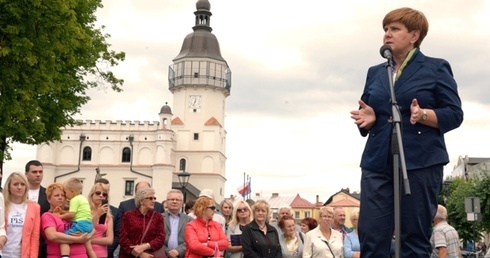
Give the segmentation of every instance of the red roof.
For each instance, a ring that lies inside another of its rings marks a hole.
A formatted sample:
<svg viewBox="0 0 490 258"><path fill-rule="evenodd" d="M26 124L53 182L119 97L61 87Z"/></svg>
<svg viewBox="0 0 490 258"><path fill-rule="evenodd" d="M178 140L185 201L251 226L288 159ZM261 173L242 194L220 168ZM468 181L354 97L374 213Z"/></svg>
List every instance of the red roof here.
<svg viewBox="0 0 490 258"><path fill-rule="evenodd" d="M216 118L212 117L207 121L206 121L205 125L216 125L221 126L221 125L217 120Z"/></svg>
<svg viewBox="0 0 490 258"><path fill-rule="evenodd" d="M182 120L178 117L177 117L173 119L171 123L173 125L182 125L184 124Z"/></svg>
<svg viewBox="0 0 490 258"><path fill-rule="evenodd" d="M291 208L313 208L316 206L305 199L301 198L299 194L296 195L296 196L290 204Z"/></svg>

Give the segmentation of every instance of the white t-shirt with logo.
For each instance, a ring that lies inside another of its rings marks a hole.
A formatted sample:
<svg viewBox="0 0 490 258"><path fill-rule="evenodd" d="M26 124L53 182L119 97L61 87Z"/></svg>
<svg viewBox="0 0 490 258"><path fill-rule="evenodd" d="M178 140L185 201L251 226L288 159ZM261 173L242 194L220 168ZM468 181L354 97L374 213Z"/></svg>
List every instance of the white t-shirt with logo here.
<svg viewBox="0 0 490 258"><path fill-rule="evenodd" d="M7 216L6 225L7 229L6 229L8 240L3 248L2 253L2 257L20 258L21 253L21 249L22 231L24 224L27 208L27 204L23 203L19 204L11 203L9 212Z"/></svg>

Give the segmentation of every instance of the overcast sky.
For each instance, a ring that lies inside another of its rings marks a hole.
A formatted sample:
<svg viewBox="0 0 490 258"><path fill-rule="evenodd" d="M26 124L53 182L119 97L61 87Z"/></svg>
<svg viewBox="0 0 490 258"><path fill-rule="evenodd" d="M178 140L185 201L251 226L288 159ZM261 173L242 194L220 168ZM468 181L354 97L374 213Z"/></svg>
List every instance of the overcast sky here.
<svg viewBox="0 0 490 258"><path fill-rule="evenodd" d="M393 9L408 6L424 12L429 21L429 31L420 49L425 55L444 58L451 63L465 113L463 126L446 134L446 141L451 161L446 167L446 175L450 173L459 156L490 157L489 117L490 111L490 1L478 0L467 1L451 0L424 1L362 0L331 1L319 0L292 1L288 0L211 0L211 25L221 47L221 52L233 72L231 94L227 99L225 127L227 131L226 164L227 179L225 195L237 194L236 188L242 183L244 172L252 177L252 191L268 195L277 191L281 195L294 195L298 193L312 202L317 194L323 202L332 194L346 187L358 192L360 176L359 160L366 140L360 136L349 115L350 111L357 108L357 101L361 95L368 67L384 62L379 53L383 35L381 22L385 14ZM109 40L114 50L126 52L127 60L115 69L116 74L125 80L124 92L118 93L102 89L90 91L91 100L77 117L81 119L157 121L160 108L167 102L172 106L172 95L168 90L168 67L179 52L185 36L193 31L196 0L103 0L104 8L98 11L98 23L106 26L105 31L112 36ZM35 147L15 144L12 159L3 166L6 173L23 170L23 165L35 156Z"/></svg>

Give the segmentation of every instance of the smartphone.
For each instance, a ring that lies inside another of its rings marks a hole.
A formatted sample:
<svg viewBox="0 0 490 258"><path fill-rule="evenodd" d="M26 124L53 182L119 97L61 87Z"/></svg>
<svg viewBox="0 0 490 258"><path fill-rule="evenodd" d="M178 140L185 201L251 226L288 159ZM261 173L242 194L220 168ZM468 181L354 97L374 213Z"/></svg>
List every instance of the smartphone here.
<svg viewBox="0 0 490 258"><path fill-rule="evenodd" d="M106 213L104 213L99 219L98 224L105 224L106 218ZM101 206L102 205L108 204L108 200L107 199L103 199L101 202Z"/></svg>

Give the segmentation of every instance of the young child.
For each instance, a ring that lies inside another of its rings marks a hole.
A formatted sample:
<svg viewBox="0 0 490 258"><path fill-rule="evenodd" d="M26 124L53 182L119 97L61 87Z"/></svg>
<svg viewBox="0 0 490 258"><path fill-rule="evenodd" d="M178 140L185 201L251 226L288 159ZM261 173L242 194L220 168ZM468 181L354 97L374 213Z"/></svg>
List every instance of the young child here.
<svg viewBox="0 0 490 258"><path fill-rule="evenodd" d="M89 233L93 231L93 226L91 212L89 203L86 197L81 194L83 187L82 182L76 178L70 178L63 184L65 191L65 195L68 200L70 200L69 205L69 211L64 213L59 216L65 220L71 220L72 224L70 228L64 232L67 234L84 233ZM60 244L60 250L62 258L69 257L70 252L70 248L69 244ZM96 258L95 253L92 248L91 241L86 241L85 246L87 253L90 258Z"/></svg>

